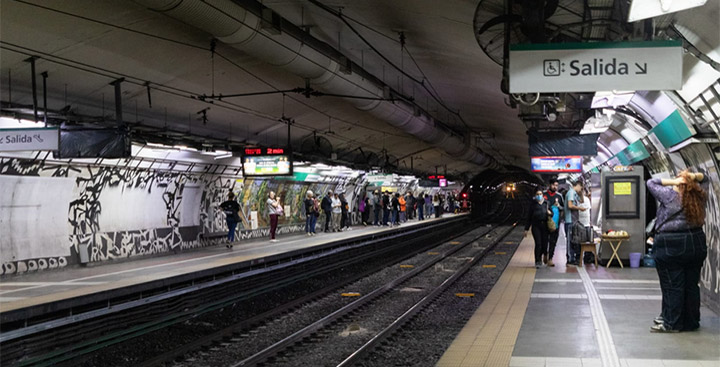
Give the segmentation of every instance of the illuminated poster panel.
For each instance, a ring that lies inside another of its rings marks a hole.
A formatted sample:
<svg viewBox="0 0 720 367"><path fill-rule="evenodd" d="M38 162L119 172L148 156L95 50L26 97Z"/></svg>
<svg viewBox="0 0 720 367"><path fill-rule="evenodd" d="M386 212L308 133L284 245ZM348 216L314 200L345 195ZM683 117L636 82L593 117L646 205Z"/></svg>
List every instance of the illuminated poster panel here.
<svg viewBox="0 0 720 367"><path fill-rule="evenodd" d="M559 157L531 157L531 163L532 171L535 172L560 173L567 172L582 172L582 156L561 156Z"/></svg>
<svg viewBox="0 0 720 367"><path fill-rule="evenodd" d="M292 175L293 171L292 158L287 154L285 154L285 150L281 148L246 148L242 159L243 175L248 177L259 176L275 176Z"/></svg>

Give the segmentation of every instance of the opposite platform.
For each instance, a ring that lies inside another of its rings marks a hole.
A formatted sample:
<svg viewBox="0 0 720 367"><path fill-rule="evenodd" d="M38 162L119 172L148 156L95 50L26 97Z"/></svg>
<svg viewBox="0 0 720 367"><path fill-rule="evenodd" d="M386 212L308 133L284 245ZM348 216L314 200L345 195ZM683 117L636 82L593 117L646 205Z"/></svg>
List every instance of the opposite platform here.
<svg viewBox="0 0 720 367"><path fill-rule="evenodd" d="M214 272L231 267L258 265L290 256L297 256L329 246L375 236L428 224L457 219L466 215L445 214L442 218L408 222L398 227L355 227L349 231L333 233L321 233L310 238L304 234L278 237L279 242L271 243L266 239L236 242L233 250L226 249L224 245L219 245L179 254L85 267L64 268L60 270L39 272L7 277L0 280L0 312L5 313L80 297L101 299L109 297L110 292L118 293L122 290L143 288L178 280L186 280L196 276L211 276Z"/></svg>

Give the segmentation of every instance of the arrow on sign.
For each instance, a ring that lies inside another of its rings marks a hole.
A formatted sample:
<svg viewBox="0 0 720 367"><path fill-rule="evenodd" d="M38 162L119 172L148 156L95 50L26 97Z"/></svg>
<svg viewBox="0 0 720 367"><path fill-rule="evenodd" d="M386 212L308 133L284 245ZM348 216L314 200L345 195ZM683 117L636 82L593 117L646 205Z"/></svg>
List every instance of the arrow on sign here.
<svg viewBox="0 0 720 367"><path fill-rule="evenodd" d="M636 71L636 75L643 74L647 74L647 63L644 63L642 67L637 63L635 63L636 68L637 66L638 71Z"/></svg>

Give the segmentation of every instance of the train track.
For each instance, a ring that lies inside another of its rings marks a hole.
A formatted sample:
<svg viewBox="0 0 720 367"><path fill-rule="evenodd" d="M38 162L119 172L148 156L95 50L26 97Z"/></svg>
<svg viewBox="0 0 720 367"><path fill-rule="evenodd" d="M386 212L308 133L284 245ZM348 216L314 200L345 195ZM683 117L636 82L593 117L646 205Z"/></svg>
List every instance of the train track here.
<svg viewBox="0 0 720 367"><path fill-rule="evenodd" d="M513 225L480 229L458 237L455 241L447 240L441 248L432 250L430 260L417 265L410 270L405 270L398 276L374 289L368 289L358 298L338 308L338 289L322 297L316 297L312 302L295 304L296 308L280 317L274 316L274 320L257 325L253 329L241 331L241 327L227 329L196 343L209 346L210 352L203 352L186 355L185 361L173 364L183 366L206 365L226 365L239 366L262 365L329 365L329 360L299 362L300 357L319 355L308 350L318 346L335 349L335 339L347 330L364 322L352 321L376 317L387 304L402 304L405 309L392 315L383 315L386 327L373 327L380 332L373 336L365 335L366 342L346 354L346 362L339 358L338 362L348 366L360 359L424 308L475 264L480 261L513 229ZM307 314L322 314L323 309L326 315L315 320L305 320L306 324L287 336L278 338L287 323L296 324L297 319L307 318ZM249 355L241 352L242 357L233 363L232 358L237 358L238 353L233 353L229 356L221 356L226 351L246 351L263 342L269 342L268 346ZM155 359L142 366L160 364L160 359ZM360 287L356 283L343 287L352 290ZM410 292L398 291L401 287L411 288ZM399 301L397 294L403 294L404 302ZM447 268L457 269L448 276ZM408 286L419 282L424 286ZM430 274L430 279L420 280Z"/></svg>
<svg viewBox="0 0 720 367"><path fill-rule="evenodd" d="M12 334L3 332L2 355L3 365L35 366L59 364L76 365L114 345L127 342L175 325L190 322L202 315L230 307L240 302L276 292L295 283L334 272L362 261L379 261L371 259L384 256L395 261L407 256L410 245L419 241L428 241L422 246L428 246L439 238L468 230L467 221L457 221L446 225L436 224L423 231L414 231L395 240L387 239L385 245L365 250L358 248L351 256L338 254L297 268L282 268L282 264L276 264L282 269L273 273L266 272L253 277L236 274L237 281L224 283L216 287L210 287L204 292L186 292L181 289L177 296L164 302L149 303L143 307L135 307L123 312L115 312L104 317L89 317L83 322L76 321L70 325L53 327L51 322L45 330L23 337L12 338ZM250 318L237 325L241 330L275 315L273 310ZM327 290L321 290L291 303L290 308L309 302ZM82 321L83 314L72 315ZM192 344L184 349L185 353L193 348ZM114 309L123 309L114 304ZM194 343L202 347L205 343Z"/></svg>

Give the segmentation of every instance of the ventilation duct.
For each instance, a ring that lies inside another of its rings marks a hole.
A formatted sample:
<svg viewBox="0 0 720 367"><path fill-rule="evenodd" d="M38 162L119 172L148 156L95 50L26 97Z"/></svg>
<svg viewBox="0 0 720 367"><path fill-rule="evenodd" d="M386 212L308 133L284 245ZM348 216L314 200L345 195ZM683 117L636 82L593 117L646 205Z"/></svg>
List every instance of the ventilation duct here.
<svg viewBox="0 0 720 367"><path fill-rule="evenodd" d="M383 87L355 73L346 74L341 71L341 66L333 60L289 35L282 33L275 35L264 29L269 26L259 18L244 9L230 0L134 0L138 3L150 9L164 14L209 33L220 41L240 50L269 64L283 68L296 75L309 80L312 88L329 93L376 98L383 97ZM437 127L432 119L423 115L415 117L413 105L402 101L392 103L385 101L348 98L347 101L356 107L444 151L455 158L468 161L487 168L500 169L500 164L492 157L472 146L461 138L443 129Z"/></svg>

